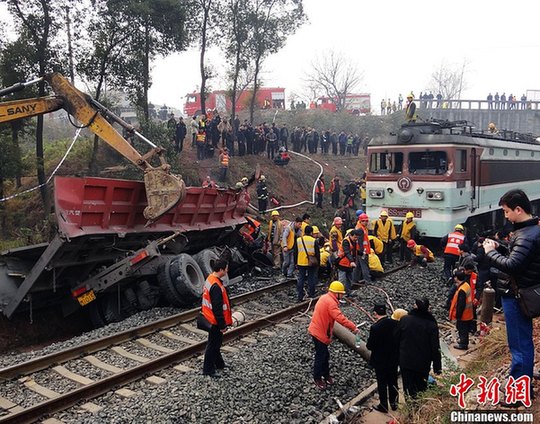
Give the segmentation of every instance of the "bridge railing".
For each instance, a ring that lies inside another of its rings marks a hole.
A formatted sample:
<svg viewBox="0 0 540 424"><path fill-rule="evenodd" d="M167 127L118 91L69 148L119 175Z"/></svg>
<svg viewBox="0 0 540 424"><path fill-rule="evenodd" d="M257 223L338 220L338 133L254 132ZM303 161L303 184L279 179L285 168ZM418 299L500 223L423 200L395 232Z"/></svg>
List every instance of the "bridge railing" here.
<svg viewBox="0 0 540 424"><path fill-rule="evenodd" d="M424 99L415 99L416 106L423 109L453 109L476 110L508 110L515 111L538 110L540 109L540 101L532 101L528 100L524 101L519 100L513 101L497 101L461 99L440 99L442 100L432 99L428 100Z"/></svg>

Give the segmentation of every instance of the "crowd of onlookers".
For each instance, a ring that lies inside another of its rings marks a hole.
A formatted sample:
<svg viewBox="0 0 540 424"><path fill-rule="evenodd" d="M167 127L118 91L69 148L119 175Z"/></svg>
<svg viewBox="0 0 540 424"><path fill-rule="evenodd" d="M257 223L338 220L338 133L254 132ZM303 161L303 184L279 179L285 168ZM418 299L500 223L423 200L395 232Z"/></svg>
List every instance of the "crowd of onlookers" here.
<svg viewBox="0 0 540 424"><path fill-rule="evenodd" d="M526 95L522 94L521 98L518 100L517 96L510 94L507 97L505 91L501 95L497 92L493 96L490 91L486 99L488 103L488 109L505 110L515 110L519 109L523 110L532 108L532 103L528 100Z"/></svg>

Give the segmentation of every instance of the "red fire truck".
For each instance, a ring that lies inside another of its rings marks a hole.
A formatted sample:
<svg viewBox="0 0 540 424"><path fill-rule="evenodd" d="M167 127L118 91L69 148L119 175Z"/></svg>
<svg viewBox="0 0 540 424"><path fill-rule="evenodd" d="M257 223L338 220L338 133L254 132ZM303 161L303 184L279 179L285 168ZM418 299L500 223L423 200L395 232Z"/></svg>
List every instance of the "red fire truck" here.
<svg viewBox="0 0 540 424"><path fill-rule="evenodd" d="M346 97L345 106L345 110L353 115L366 114L370 113L371 108L370 103L370 94L363 93L361 94L348 94ZM310 104L310 109L317 109L328 110L334 112L337 110L336 102L331 97L318 97L317 101Z"/></svg>
<svg viewBox="0 0 540 424"><path fill-rule="evenodd" d="M285 109L285 88L275 87L262 87L258 89L256 97L256 108L261 109ZM230 112L232 108L232 104L229 92L222 90L216 90L208 94L205 105L207 110L217 110L220 112ZM192 116L201 113L200 106L200 93L194 92L186 95L186 101L184 107L184 113L188 116ZM236 113L248 109L252 96L252 90L244 90L240 95L236 104Z"/></svg>

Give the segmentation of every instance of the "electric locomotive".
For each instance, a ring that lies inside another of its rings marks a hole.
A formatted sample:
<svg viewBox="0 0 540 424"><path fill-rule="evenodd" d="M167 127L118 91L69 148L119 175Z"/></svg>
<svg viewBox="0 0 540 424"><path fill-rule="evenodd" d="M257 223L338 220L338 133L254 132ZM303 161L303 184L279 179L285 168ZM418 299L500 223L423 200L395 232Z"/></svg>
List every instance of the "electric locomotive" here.
<svg viewBox="0 0 540 424"><path fill-rule="evenodd" d="M537 214L540 204L540 145L532 135L505 131L493 133L477 131L465 121L433 121L425 123L410 123L402 125L398 133L372 139L368 146L367 195L366 199L368 215L377 216L383 208L395 221L403 218L408 211L414 214L418 230L423 237L440 238L452 231L457 223L463 224L471 234L477 234L503 226L504 217L498 203L501 196L510 189L519 188L525 191L533 203L533 212Z"/></svg>

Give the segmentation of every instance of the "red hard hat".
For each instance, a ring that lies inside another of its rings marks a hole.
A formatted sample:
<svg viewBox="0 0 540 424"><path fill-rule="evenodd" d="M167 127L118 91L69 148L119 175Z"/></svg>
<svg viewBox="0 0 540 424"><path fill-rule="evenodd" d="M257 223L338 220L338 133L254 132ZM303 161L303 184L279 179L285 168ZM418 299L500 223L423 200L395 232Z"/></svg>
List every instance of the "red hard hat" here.
<svg viewBox="0 0 540 424"><path fill-rule="evenodd" d="M410 239L407 243L407 247L409 248L414 247L416 246L416 242L415 241L411 239L411 241Z"/></svg>
<svg viewBox="0 0 540 424"><path fill-rule="evenodd" d="M367 214L366 213L362 213L359 217L359 220L367 220L369 219Z"/></svg>

